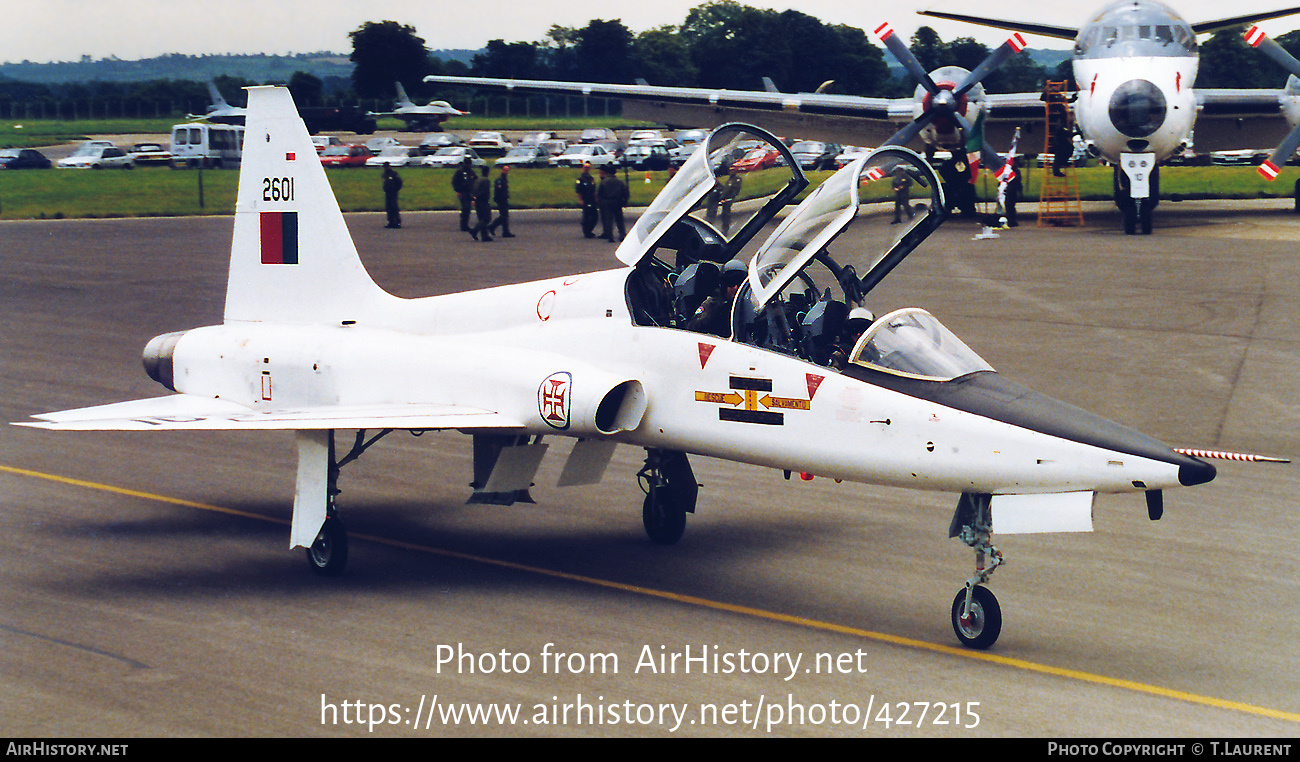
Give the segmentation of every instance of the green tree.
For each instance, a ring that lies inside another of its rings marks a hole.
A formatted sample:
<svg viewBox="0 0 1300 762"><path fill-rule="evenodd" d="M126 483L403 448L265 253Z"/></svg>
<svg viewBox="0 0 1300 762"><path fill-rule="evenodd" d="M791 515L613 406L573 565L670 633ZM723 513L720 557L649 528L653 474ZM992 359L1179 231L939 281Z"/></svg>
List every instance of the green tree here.
<svg viewBox="0 0 1300 762"><path fill-rule="evenodd" d="M542 78L542 72L538 71L539 58L537 46L532 43L523 42L507 43L500 38L488 42L483 52L474 55L471 67L474 75L495 78L530 79Z"/></svg>
<svg viewBox="0 0 1300 762"><path fill-rule="evenodd" d="M576 34L576 62L583 76L599 82L618 83L631 83L633 67L632 45L634 37L630 30L617 19L609 21L595 19Z"/></svg>
<svg viewBox="0 0 1300 762"><path fill-rule="evenodd" d="M400 81L407 86L416 87L431 70L430 57L426 49L424 39L418 36L413 27L388 20L380 22L367 22L348 34L354 47L350 59L354 65L352 80L356 95L363 98L391 98L394 94L394 82Z"/></svg>
<svg viewBox="0 0 1300 762"><path fill-rule="evenodd" d="M1285 80L1285 73L1275 64L1245 42L1242 36L1245 30L1243 26L1221 30L1213 34L1200 48L1200 62L1195 86L1201 88L1255 88L1278 87L1280 81Z"/></svg>
<svg viewBox="0 0 1300 762"><path fill-rule="evenodd" d="M324 87L322 79L303 71L294 71L286 85L292 95L295 103L300 106L314 106L320 104Z"/></svg>
<svg viewBox="0 0 1300 762"><path fill-rule="evenodd" d="M910 41L909 49L918 62L927 72L932 71L945 63L942 59L944 45L940 37L933 28L921 25L913 35Z"/></svg>
<svg viewBox="0 0 1300 762"><path fill-rule="evenodd" d="M693 86L698 80L698 71L691 59L689 47L685 39L670 25L642 32L634 41L632 47L634 62L634 75L654 85L683 86Z"/></svg>

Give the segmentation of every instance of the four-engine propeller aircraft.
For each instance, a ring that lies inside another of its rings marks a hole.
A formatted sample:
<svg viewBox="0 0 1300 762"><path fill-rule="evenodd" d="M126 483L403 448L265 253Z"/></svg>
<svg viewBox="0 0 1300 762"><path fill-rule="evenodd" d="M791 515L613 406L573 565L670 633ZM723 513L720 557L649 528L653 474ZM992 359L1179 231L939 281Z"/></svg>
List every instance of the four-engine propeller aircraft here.
<svg viewBox="0 0 1300 762"><path fill-rule="evenodd" d="M419 106L409 99L401 82L395 82L397 101L393 110L386 112L368 112L367 116L375 117L382 116L396 116L406 123L405 129L409 131L437 131L442 129L440 125L450 117L464 115L468 113L454 108L446 101L431 101L423 106Z"/></svg>
<svg viewBox="0 0 1300 762"><path fill-rule="evenodd" d="M992 533L1090 531L1095 493L1144 492L1151 519L1161 516L1163 490L1211 481L1215 467L1126 427L1029 390L1003 377L924 309L903 306L873 319L866 307L873 288L941 224L945 204L937 175L919 155L902 147L882 147L841 169L787 214L732 281L735 260L808 184L785 145L762 129L735 123L715 129L638 220L615 253L622 265L614 269L434 297L404 299L383 291L366 273L289 92L279 87L249 87L249 114L236 210L224 323L154 337L143 350L147 374L176 394L40 415L29 426L68 430L294 430L299 458L289 546L305 547L312 570L336 575L347 561L347 538L335 499L340 469L393 430L459 430L473 436L475 501L507 504L524 499L552 435L576 439L559 478L562 485L599 482L617 443L644 448L642 523L653 542L676 543L698 501L690 454L846 480L960 494L949 532L976 550L977 568L952 601L952 624L960 641L977 649L991 646L1001 630L1000 604L985 584L1002 560ZM702 332L692 317L721 307L718 335ZM744 162L759 151L779 153L784 162ZM336 449L338 431L356 431L346 454ZM856 246L840 245L851 225Z"/></svg>
<svg viewBox="0 0 1300 762"><path fill-rule="evenodd" d="M1224 90L1193 88L1200 63L1195 36L1300 12L1298 7L1189 23L1168 6L1154 0L1122 0L1108 5L1080 28L929 10L921 14L1074 41L1073 70L1079 93L1073 107L1076 123L1091 152L1114 166L1115 200L1124 215L1126 233L1151 233L1153 211L1159 200L1159 165L1194 144L1197 152L1275 146L1300 124L1300 112L1287 104L1299 90Z"/></svg>
<svg viewBox="0 0 1300 762"><path fill-rule="evenodd" d="M1159 197L1159 164L1193 144L1199 152L1277 146L1300 122L1300 108L1292 105L1300 91L1300 79L1285 90L1229 90L1193 89L1199 63L1196 35L1300 12L1300 6L1189 24L1167 6L1153 0L1123 0L1107 6L1081 28L927 10L922 14L1009 29L1017 33L972 72L953 66L927 73L885 23L876 29L876 36L920 84L911 100L817 94L788 95L759 92L433 76L426 81L526 92L571 92L622 99L626 116L680 125L710 126L738 118L793 135L861 145L882 145L902 122L917 120L898 142L904 145L917 136L926 143L957 147L964 141L954 126L966 127L985 111L985 162L997 168L1002 163L987 145L1006 146L1017 125L1030 134L1044 121L1041 93L985 94L978 83L1006 57L1024 47L1020 32L1074 40L1073 66L1079 93L1073 106L1076 123L1092 152L1114 166L1114 195L1128 234L1152 232L1152 214ZM1300 72L1300 67L1282 62L1291 72Z"/></svg>

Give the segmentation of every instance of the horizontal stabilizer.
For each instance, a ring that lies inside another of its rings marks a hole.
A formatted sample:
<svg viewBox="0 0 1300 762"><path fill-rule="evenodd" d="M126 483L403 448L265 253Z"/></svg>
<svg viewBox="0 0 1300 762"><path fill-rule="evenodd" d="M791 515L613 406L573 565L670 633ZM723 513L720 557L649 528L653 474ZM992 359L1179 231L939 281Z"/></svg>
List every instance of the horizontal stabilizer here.
<svg viewBox="0 0 1300 762"><path fill-rule="evenodd" d="M172 396L137 400L37 415L35 422L20 422L15 425L60 430L293 430L387 428L410 429L455 429L468 428L513 429L524 428L522 423L492 411L470 407L431 403L336 406L256 411L225 400L178 394Z"/></svg>

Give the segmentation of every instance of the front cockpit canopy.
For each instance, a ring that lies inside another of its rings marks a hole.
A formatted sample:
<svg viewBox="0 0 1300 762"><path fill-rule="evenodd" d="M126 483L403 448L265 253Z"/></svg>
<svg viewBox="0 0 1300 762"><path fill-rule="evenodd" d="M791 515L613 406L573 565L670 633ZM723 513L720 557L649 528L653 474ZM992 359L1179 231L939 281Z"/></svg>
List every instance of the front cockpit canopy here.
<svg viewBox="0 0 1300 762"><path fill-rule="evenodd" d="M924 309L905 308L881 317L860 337L851 354L851 361L862 366L905 377L933 381L947 381L979 371L993 371L992 367Z"/></svg>

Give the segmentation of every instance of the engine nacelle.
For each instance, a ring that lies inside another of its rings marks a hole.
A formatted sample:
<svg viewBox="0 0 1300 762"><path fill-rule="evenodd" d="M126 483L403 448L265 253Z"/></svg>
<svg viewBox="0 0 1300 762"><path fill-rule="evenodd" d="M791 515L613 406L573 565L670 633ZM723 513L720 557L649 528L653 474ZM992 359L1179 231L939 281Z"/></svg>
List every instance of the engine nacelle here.
<svg viewBox="0 0 1300 762"><path fill-rule="evenodd" d="M143 352L142 362L145 370L150 378L172 391L176 391L174 384L174 368L173 357L176 345L186 331L179 331L156 336L148 342Z"/></svg>
<svg viewBox="0 0 1300 762"><path fill-rule="evenodd" d="M586 368L577 372L559 371L550 374L541 381L537 389L538 411L543 423L557 431L573 435L613 434L637 429L648 406L643 384L634 379L622 378Z"/></svg>

